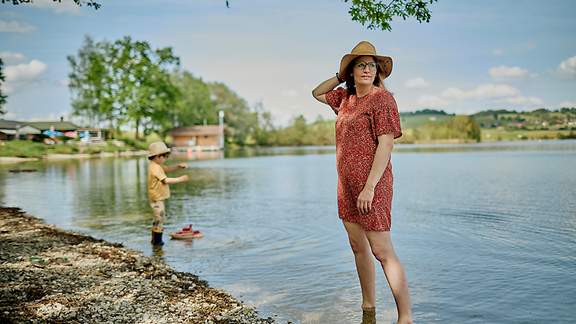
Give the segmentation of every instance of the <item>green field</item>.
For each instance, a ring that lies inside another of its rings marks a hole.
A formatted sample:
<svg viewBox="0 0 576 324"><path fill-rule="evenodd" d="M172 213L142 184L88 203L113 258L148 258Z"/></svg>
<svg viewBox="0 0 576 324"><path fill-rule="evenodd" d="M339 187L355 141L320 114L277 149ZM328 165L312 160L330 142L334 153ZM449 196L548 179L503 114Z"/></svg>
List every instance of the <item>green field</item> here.
<svg viewBox="0 0 576 324"><path fill-rule="evenodd" d="M434 124L441 123L454 116L446 115L418 115L408 116L401 114L400 118L401 120L401 124L403 128L417 128L423 126L427 124Z"/></svg>
<svg viewBox="0 0 576 324"><path fill-rule="evenodd" d="M576 131L560 130L510 130L488 129L482 129L481 136L482 142L501 141L528 140L548 140L553 139L576 138Z"/></svg>

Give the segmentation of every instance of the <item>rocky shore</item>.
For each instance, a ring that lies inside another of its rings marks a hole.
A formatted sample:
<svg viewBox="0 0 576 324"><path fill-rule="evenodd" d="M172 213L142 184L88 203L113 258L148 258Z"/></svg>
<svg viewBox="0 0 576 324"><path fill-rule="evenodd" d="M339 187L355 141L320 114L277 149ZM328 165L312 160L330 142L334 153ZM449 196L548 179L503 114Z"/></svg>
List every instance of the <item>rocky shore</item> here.
<svg viewBox="0 0 576 324"><path fill-rule="evenodd" d="M264 319L259 317L255 310L243 304L223 291L212 288L193 274L175 271L159 259L144 256L139 252L125 248L120 244L114 244L87 236L61 230L49 225L17 208L0 208L0 323L40 323L47 322L72 323L273 323L272 318Z"/></svg>

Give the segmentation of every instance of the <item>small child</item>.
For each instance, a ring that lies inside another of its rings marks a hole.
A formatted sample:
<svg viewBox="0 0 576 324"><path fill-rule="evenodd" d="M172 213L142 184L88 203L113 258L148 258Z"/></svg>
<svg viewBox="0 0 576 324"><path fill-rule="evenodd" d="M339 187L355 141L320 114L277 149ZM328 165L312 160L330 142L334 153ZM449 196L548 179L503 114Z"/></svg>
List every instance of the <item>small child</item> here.
<svg viewBox="0 0 576 324"><path fill-rule="evenodd" d="M154 217L152 229L152 239L151 243L154 245L163 245L162 237L163 231L163 224L166 217L164 201L170 197L170 192L169 185L189 181L188 175L183 175L177 178L170 178L166 176L166 172L170 172L180 168L187 168L187 165L183 163L175 166L168 166L164 165L170 154L170 149L162 142L155 142L149 145L148 159L150 160L148 169L147 184L147 190Z"/></svg>

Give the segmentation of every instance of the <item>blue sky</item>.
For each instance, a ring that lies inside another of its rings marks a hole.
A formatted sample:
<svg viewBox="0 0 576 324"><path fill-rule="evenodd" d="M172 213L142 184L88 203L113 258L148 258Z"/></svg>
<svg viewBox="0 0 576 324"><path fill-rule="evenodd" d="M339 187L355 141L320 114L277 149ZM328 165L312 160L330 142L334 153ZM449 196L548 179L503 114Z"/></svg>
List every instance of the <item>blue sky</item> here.
<svg viewBox="0 0 576 324"><path fill-rule="evenodd" d="M334 75L341 59L359 40L368 40L376 45L378 52L394 58L394 70L385 84L395 95L400 111L412 111L423 108L439 108L451 113L467 114L486 109L508 109L527 110L542 107L576 106L576 29L576 1L568 0L537 1L531 0L440 0L432 6L432 18L429 24L398 19L393 22L391 31L371 31L351 20L347 12L350 5L340 0L322 0L312 1L230 0L231 8L226 10L225 0L163 1L152 0L100 1L104 6L98 11L85 7L79 8L67 0L55 5L51 0L36 0L34 5L0 5L0 55L4 58L7 81L2 90L9 94L6 119L30 120L53 119L71 114L70 95L66 85L69 68L66 56L76 54L86 34L97 40L113 40L128 35L135 39L146 40L156 47L172 46L183 67L206 81L224 82L252 105L260 101L274 115L277 124L284 124L299 113L310 119L318 117L333 118L331 110L314 100L309 93L316 84Z"/></svg>

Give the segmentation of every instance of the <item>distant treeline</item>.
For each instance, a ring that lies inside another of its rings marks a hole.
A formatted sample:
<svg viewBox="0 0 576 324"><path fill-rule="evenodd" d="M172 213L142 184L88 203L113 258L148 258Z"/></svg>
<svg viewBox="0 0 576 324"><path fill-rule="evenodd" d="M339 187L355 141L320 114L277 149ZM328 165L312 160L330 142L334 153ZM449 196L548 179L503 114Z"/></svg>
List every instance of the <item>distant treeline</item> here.
<svg viewBox="0 0 576 324"><path fill-rule="evenodd" d="M482 128L498 128L510 130L522 129L525 130L576 130L576 108L570 108L566 107L554 110L542 108L531 111L499 110L488 110L479 112L471 115Z"/></svg>
<svg viewBox="0 0 576 324"><path fill-rule="evenodd" d="M442 110L428 109L422 109L417 111L411 112L401 112L400 115L403 116L410 116L429 115L440 115L444 116L451 115L455 115L453 114L449 114Z"/></svg>
<svg viewBox="0 0 576 324"><path fill-rule="evenodd" d="M482 140L482 129L498 131L497 138L508 139L547 139L554 138L559 139L576 138L576 108L562 108L554 110L541 108L532 111L498 110L488 110L469 115L463 115L449 114L442 110L424 109L412 112L404 112L400 113L403 135L399 140L400 143L455 142L478 142ZM334 120L325 120L319 118L313 122L307 123L304 117L300 116L293 120L289 126L277 129L271 128L258 144L263 145L317 145L334 144L335 138ZM528 133L516 134L520 130L528 131ZM506 136L506 132L511 134Z"/></svg>

